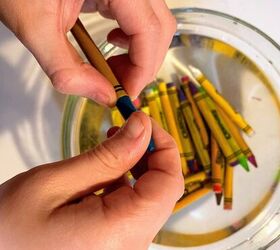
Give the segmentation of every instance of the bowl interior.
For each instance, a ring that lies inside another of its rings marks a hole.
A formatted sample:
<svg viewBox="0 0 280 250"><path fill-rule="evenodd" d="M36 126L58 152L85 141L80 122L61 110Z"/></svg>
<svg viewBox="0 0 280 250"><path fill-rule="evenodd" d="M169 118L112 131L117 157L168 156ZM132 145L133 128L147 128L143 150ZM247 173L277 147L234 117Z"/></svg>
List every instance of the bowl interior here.
<svg viewBox="0 0 280 250"><path fill-rule="evenodd" d="M261 32L255 29L238 19L210 11L194 9L174 10L178 23L178 28L166 57L157 76L167 82L173 81L178 82L178 76L186 74L187 70L185 66L190 64L200 69L222 94L249 122L257 133L252 137L243 136L256 157L259 166L256 170L253 166L248 174L241 168L236 168L234 174L234 203L232 211L226 211L216 205L214 195L210 194L179 212L171 216L154 240L155 244L177 247L184 247L201 246L201 249L232 248L239 246L245 247L250 244L257 242L261 247L267 245L280 232L280 227L271 226L279 209L279 189L278 185L280 160L280 85L279 62L280 54L279 47ZM64 117L63 144L65 157L69 157L90 149L105 139L107 129L112 125L110 110L84 98L69 97L66 105ZM105 42L100 47L106 57L125 52Z"/></svg>

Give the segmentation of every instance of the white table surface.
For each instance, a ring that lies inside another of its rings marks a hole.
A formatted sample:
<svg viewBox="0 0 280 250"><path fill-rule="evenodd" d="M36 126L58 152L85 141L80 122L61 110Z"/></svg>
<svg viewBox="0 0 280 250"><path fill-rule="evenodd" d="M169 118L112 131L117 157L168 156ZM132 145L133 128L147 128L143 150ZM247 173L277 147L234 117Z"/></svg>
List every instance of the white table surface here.
<svg viewBox="0 0 280 250"><path fill-rule="evenodd" d="M19 173L37 165L61 159L61 117L64 101L64 96L57 93L53 90L47 79L40 70L36 62L32 56L11 33L0 22L0 149L0 183L1 183ZM273 39L280 44L279 16L280 10L280 0L251 0L247 1L233 0L166 0L170 8L175 8L184 6L206 8L220 11L240 18L252 24L262 30ZM274 245L270 249L280 249L280 243ZM100 37L96 39L102 39L102 33ZM32 76L38 77L33 79Z"/></svg>

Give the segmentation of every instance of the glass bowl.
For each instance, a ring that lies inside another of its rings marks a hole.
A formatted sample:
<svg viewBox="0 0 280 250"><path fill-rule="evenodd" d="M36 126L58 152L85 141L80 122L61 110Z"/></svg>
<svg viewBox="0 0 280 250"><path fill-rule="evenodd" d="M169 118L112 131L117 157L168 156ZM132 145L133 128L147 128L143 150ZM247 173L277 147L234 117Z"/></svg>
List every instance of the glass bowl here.
<svg viewBox="0 0 280 250"><path fill-rule="evenodd" d="M234 184L234 208L229 212L216 205L213 193L208 195L177 213L172 215L155 238L150 249L176 249L180 248L193 249L264 249L274 243L280 236L280 192L279 188L280 146L280 48L275 42L262 32L248 23L234 17L221 13L209 10L193 8L172 10L177 20L177 30L164 62L157 76L167 81L177 81L177 74L185 71L184 65L191 64L201 69L208 78L215 84L217 88L249 122L257 133L253 137L245 138L256 157L259 167L247 173L240 168L235 169ZM110 110L84 98L70 96L67 100L64 111L62 144L65 158L71 157L89 149L104 140L107 130L111 125ZM104 41L99 47L106 58L124 51ZM87 18L86 25L90 33L94 36L94 27ZM185 37L184 44L180 36Z"/></svg>

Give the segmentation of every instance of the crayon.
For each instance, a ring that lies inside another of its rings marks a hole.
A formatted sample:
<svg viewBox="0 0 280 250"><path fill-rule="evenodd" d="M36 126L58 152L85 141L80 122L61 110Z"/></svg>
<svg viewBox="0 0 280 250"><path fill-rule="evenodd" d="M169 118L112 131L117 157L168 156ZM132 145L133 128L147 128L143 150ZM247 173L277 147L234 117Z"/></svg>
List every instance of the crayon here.
<svg viewBox="0 0 280 250"><path fill-rule="evenodd" d="M122 116L119 111L116 107L115 107L111 109L111 118L113 126L115 126L122 127L122 126L124 123L125 122Z"/></svg>
<svg viewBox="0 0 280 250"><path fill-rule="evenodd" d="M202 138L194 118L190 103L187 100L181 88L180 90L178 90L179 97L181 104L181 109L188 126L192 139L193 142L198 155L204 170L208 173L210 172L210 168L211 164L209 154L207 148L203 145Z"/></svg>
<svg viewBox="0 0 280 250"><path fill-rule="evenodd" d="M116 105L122 115L124 119L128 119L133 112L137 111L132 102L130 98L126 92L120 84L100 51L83 25L79 18L75 24L72 28L71 32L73 36L79 45L81 49L84 53L90 63L110 82L116 91L117 99ZM151 138L147 151L151 152L155 150L155 145L153 139Z"/></svg>
<svg viewBox="0 0 280 250"><path fill-rule="evenodd" d="M229 103L216 89L206 77L202 74L200 70L194 67L189 65L189 67L192 72L194 76L200 84L217 104L221 107L234 123L247 134L249 135L253 135L254 134L254 130L252 128L245 120Z"/></svg>
<svg viewBox="0 0 280 250"><path fill-rule="evenodd" d="M206 94L198 90L198 89L191 81L189 84L191 92L195 101L197 104L200 111L207 122L210 129L218 143L226 158L230 165L234 166L238 164L238 161L236 157L234 152L229 144L225 135L221 129L214 116L209 109L209 107L205 99L209 98Z"/></svg>
<svg viewBox="0 0 280 250"><path fill-rule="evenodd" d="M142 106L141 109L142 112L149 116L150 116L150 110L148 106Z"/></svg>
<svg viewBox="0 0 280 250"><path fill-rule="evenodd" d="M168 129L165 115L163 111L161 102L160 100L158 88L155 86L152 88L154 93L156 102L158 106L159 114L160 112L161 121L163 126L163 130L164 128L167 132L168 130Z"/></svg>
<svg viewBox="0 0 280 250"><path fill-rule="evenodd" d="M204 145L204 147L208 149L209 145L209 140L207 131L200 113L198 108L193 98L189 88L188 84L190 81L190 79L186 76L185 76L181 78L181 85L184 91L186 97L191 106L194 118L198 128L201 135L202 140Z"/></svg>
<svg viewBox="0 0 280 250"><path fill-rule="evenodd" d="M181 198L176 204L173 210L173 213L175 213L179 211L183 208L192 204L202 198L209 194L211 191L211 186L209 185L205 185L204 187L193 192L189 194L184 194Z"/></svg>
<svg viewBox="0 0 280 250"><path fill-rule="evenodd" d="M162 82L161 81L158 85L159 93L163 111L166 117L166 120L169 132L174 139L176 143L179 150L181 161L181 165L184 176L185 175L189 172L187 166L183 153L183 150L178 130L176 125L175 118L173 114L171 105L167 94L167 90L166 83Z"/></svg>
<svg viewBox="0 0 280 250"><path fill-rule="evenodd" d="M222 160L223 162L223 156L220 150L217 142L213 135L211 137L211 158L212 174L211 178L213 187L213 190L216 196L217 203L219 206L222 197L223 189L222 183L223 173L222 166L223 168Z"/></svg>
<svg viewBox="0 0 280 250"><path fill-rule="evenodd" d="M166 126L165 128L162 121L162 116L164 115L161 109L159 108L161 108L157 102L156 97L156 95L152 88L150 88L145 91L145 96L150 110L150 114L153 119L160 125L160 127L166 130Z"/></svg>
<svg viewBox="0 0 280 250"><path fill-rule="evenodd" d="M236 126L232 121L226 114L218 105L217 107L218 111L225 122L231 133L234 138L240 147L243 153L247 158L253 165L253 166L257 167L257 164L256 159L254 155L249 147L239 132L238 128Z"/></svg>
<svg viewBox="0 0 280 250"><path fill-rule="evenodd" d="M233 197L233 180L234 168L227 164L226 166L225 173L224 190L224 209L226 210L230 210L232 209Z"/></svg>
<svg viewBox="0 0 280 250"><path fill-rule="evenodd" d="M194 162L195 156L192 145L190 136L185 123L183 115L180 108L179 100L177 94L177 89L175 84L173 83L168 83L167 86L167 91L172 110L176 123L179 134L179 135L183 150L183 154L188 164L189 170L194 173Z"/></svg>
<svg viewBox="0 0 280 250"><path fill-rule="evenodd" d="M185 186L192 184L190 183L199 182L204 182L208 179L208 175L203 171L201 171L201 172L190 175L186 177L185 178L184 180Z"/></svg>
<svg viewBox="0 0 280 250"><path fill-rule="evenodd" d="M214 102L213 101L207 94L203 88L202 86L200 89L201 93L205 94L209 98L205 98L205 100L207 104L210 111L214 117L221 130L233 151L241 166L247 171L249 171L249 167L247 161L247 159L243 153L240 147L237 143L234 138L231 134L230 131L226 125L224 121L220 115Z"/></svg>

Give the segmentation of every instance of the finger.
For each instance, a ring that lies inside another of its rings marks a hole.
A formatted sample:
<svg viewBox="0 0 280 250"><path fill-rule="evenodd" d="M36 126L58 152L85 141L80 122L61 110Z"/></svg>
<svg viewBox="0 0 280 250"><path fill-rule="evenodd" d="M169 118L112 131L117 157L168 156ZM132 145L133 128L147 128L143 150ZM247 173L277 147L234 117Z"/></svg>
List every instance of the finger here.
<svg viewBox="0 0 280 250"><path fill-rule="evenodd" d="M95 1L91 0L85 0L85 2L84 2L81 10L82 12L86 12L87 13L96 11L97 8L96 3Z"/></svg>
<svg viewBox="0 0 280 250"><path fill-rule="evenodd" d="M121 29L129 38L129 54L123 57L127 58L119 57L112 57L109 61L113 67L114 72L122 83L124 87L131 96L137 96L146 84L152 81L154 77L155 65L153 58L157 53L157 47L160 31L160 23L149 2L145 0L140 1L136 0L129 1L123 0L112 0L107 7L111 14L118 22ZM125 73L122 71L123 67L118 67L122 63L126 69ZM120 6L125 6L125 8L120 8ZM102 2L101 0L96 3Z"/></svg>
<svg viewBox="0 0 280 250"><path fill-rule="evenodd" d="M45 45L49 47L41 56L40 51L37 53L35 52L40 64L49 76L55 88L62 93L76 95L84 96L106 105L112 105L116 98L115 93L111 85L106 78L99 73L95 68L88 64L85 64L67 39L64 39L51 46Z"/></svg>
<svg viewBox="0 0 280 250"><path fill-rule="evenodd" d="M154 121L153 123L153 137L157 146L156 151L149 156L148 163L149 171L144 174L136 183L133 190L131 187L123 187L108 195L103 198L104 203L109 212L123 215L125 213L130 214L130 218L142 224L138 226L142 228L147 228L147 232L151 233L152 236L158 232L171 213L177 200L180 198L183 193L184 187L184 182L181 170L179 153L176 144L171 136L157 125ZM154 223L150 223L151 219Z"/></svg>
<svg viewBox="0 0 280 250"><path fill-rule="evenodd" d="M168 8L168 7L165 1L161 0L151 0L150 2L152 7L160 22L161 26L161 32L158 44L158 49L157 58L155 59L156 67L155 71L157 72L159 69L163 61L172 39L176 30L177 26L175 17L172 14Z"/></svg>
<svg viewBox="0 0 280 250"><path fill-rule="evenodd" d="M50 78L55 88L59 91L65 94L81 95L93 99L102 104L109 105L113 105L116 99L115 91L109 82L96 69L89 65L85 64L75 49L69 41L65 33L74 25L75 20L71 15L71 21L66 25L62 27L55 22L56 17L50 17L48 24L44 18L40 23L40 26L36 24L28 24L26 31L24 30L17 34L20 39L34 55L43 69Z"/></svg>
<svg viewBox="0 0 280 250"><path fill-rule="evenodd" d="M102 143L93 150L81 155L59 163L53 164L46 169L47 173L52 172L52 185L54 182L52 189L54 193L51 197L54 205L56 206L66 201L70 201L79 197L86 195L106 186L119 178L131 168L139 160L146 150L151 136L151 123L149 118L143 112L134 112L123 127L113 136Z"/></svg>
<svg viewBox="0 0 280 250"><path fill-rule="evenodd" d="M160 199L156 202L164 201L168 197L169 201L174 204L181 196L183 191L184 185L180 161L180 157L178 149L176 144L174 140L165 130L161 129L157 123L154 121L152 122L153 128L153 137L157 146L156 151L149 156L148 161L148 170L136 183L134 187L136 193L141 197L147 200L152 200L154 202L156 198Z"/></svg>
<svg viewBox="0 0 280 250"><path fill-rule="evenodd" d="M115 28L117 29L113 29L108 35L107 38L108 42L109 42L119 47L124 49L128 49L129 45L129 36L128 36L119 28Z"/></svg>

